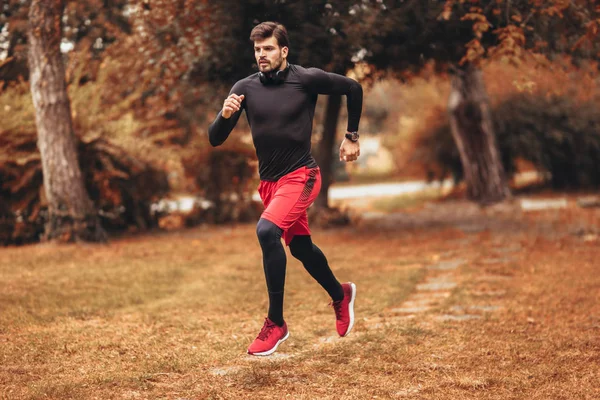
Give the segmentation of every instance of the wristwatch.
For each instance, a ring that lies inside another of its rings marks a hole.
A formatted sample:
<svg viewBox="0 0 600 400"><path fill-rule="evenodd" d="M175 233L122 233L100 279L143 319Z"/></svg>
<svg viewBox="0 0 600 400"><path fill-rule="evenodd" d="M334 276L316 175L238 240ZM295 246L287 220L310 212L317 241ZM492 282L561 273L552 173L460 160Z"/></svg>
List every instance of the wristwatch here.
<svg viewBox="0 0 600 400"><path fill-rule="evenodd" d="M357 142L359 139L359 135L357 131L353 131L355 132L348 132L345 134L345 138L353 142Z"/></svg>

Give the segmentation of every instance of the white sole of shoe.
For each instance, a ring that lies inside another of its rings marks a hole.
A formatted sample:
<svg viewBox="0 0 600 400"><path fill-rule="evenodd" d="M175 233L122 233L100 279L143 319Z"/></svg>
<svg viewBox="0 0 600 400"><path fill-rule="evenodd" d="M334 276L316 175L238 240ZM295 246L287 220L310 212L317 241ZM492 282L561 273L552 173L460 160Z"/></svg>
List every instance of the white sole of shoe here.
<svg viewBox="0 0 600 400"><path fill-rule="evenodd" d="M346 332L342 337L346 337L349 334L353 327L355 319L354 316L354 304L356 296L356 286L354 283L350 283L350 284L352 288L352 297L349 304L349 310L350 322L348 328Z"/></svg>
<svg viewBox="0 0 600 400"><path fill-rule="evenodd" d="M266 356L270 355L275 352L280 344L289 338L289 330L284 337L277 342L273 348L264 352L254 353L247 353L254 356Z"/></svg>

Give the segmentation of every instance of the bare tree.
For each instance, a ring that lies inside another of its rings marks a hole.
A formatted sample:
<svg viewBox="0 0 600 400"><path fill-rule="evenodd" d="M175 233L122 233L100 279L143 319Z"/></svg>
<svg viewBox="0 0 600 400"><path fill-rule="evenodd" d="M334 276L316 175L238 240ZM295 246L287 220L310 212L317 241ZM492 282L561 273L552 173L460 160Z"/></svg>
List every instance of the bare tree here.
<svg viewBox="0 0 600 400"><path fill-rule="evenodd" d="M469 65L461 69L456 69L452 79L452 90L449 98L448 107L451 130L458 149L463 167L467 189L467 198L485 205L499 202L510 196L510 192L498 149L490 110L490 106L485 87L481 70Z"/></svg>
<svg viewBox="0 0 600 400"><path fill-rule="evenodd" d="M62 25L61 20L65 4L65 0L32 0L29 11L28 28L30 79L31 91L36 114L36 123L38 135L38 147L41 154L45 193L48 203L48 220L45 230L45 239L64 241L106 241L106 235L101 226L92 201L85 189L77 153L76 139L72 125L70 101L66 89L65 72L60 49Z"/></svg>

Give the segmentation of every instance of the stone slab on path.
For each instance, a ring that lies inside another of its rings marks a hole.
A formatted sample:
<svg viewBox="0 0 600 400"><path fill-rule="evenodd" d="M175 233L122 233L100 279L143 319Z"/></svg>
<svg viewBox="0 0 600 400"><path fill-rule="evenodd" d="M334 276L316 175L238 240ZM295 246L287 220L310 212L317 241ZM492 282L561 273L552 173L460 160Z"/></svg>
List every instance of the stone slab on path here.
<svg viewBox="0 0 600 400"><path fill-rule="evenodd" d="M228 367L222 367L212 368L210 371L211 374L217 376L223 376L236 373L240 371L242 367L236 366L230 366Z"/></svg>
<svg viewBox="0 0 600 400"><path fill-rule="evenodd" d="M415 293L415 294L411 296L411 299L416 301L423 300L432 299L437 301L439 300L443 300L448 298L452 295L451 294L450 292L423 292L419 293Z"/></svg>
<svg viewBox="0 0 600 400"><path fill-rule="evenodd" d="M452 274L445 274L430 278L424 283L417 285L417 291L446 291L451 290L457 287L457 283L456 283Z"/></svg>
<svg viewBox="0 0 600 400"><path fill-rule="evenodd" d="M512 278L511 276L501 275L482 275L484 276L477 277L474 282L503 282L511 280Z"/></svg>
<svg viewBox="0 0 600 400"><path fill-rule="evenodd" d="M428 297L424 297L416 299L411 297L409 300L402 303L402 307L409 308L416 308L429 307L433 305L439 304L439 298L432 297L426 298Z"/></svg>
<svg viewBox="0 0 600 400"><path fill-rule="evenodd" d="M506 295L508 291L504 290L487 290L489 291L483 290L474 290L470 291L471 296L482 297L502 297Z"/></svg>
<svg viewBox="0 0 600 400"><path fill-rule="evenodd" d="M464 313L480 311L481 312L492 312L497 311L501 309L501 307L492 305L477 305L463 306L457 305L450 308L454 312Z"/></svg>
<svg viewBox="0 0 600 400"><path fill-rule="evenodd" d="M294 355L281 352L280 353L279 348L276 352L268 356L258 356L248 355L244 358L248 361L257 362L264 362L275 361L286 360L291 358L295 356ZM282 345L285 346L285 344Z"/></svg>
<svg viewBox="0 0 600 400"><path fill-rule="evenodd" d="M511 263L517 261L513 258L509 257L493 257L491 258L487 258L480 261L482 262L480 263L489 265L492 264L496 264Z"/></svg>
<svg viewBox="0 0 600 400"><path fill-rule="evenodd" d="M561 198L559 199L522 199L520 203L521 209L524 211L538 211L549 210L564 209L568 207L568 203L566 198Z"/></svg>
<svg viewBox="0 0 600 400"><path fill-rule="evenodd" d="M466 261L462 259L457 259L455 260L443 261L433 265L428 266L427 268L428 270L441 271L449 271L458 269L458 268L466 263Z"/></svg>

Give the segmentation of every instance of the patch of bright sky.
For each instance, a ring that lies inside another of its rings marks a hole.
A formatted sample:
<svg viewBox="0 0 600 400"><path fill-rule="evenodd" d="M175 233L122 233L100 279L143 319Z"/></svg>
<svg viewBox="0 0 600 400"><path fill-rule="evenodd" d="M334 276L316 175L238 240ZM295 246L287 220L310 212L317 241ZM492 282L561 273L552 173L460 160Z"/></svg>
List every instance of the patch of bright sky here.
<svg viewBox="0 0 600 400"><path fill-rule="evenodd" d="M5 24L0 32L0 61L1 61L7 58L8 55L9 39L8 24L9 23Z"/></svg>
<svg viewBox="0 0 600 400"><path fill-rule="evenodd" d="M74 43L64 38L61 41L60 47L61 53L67 53L73 50L74 48Z"/></svg>

